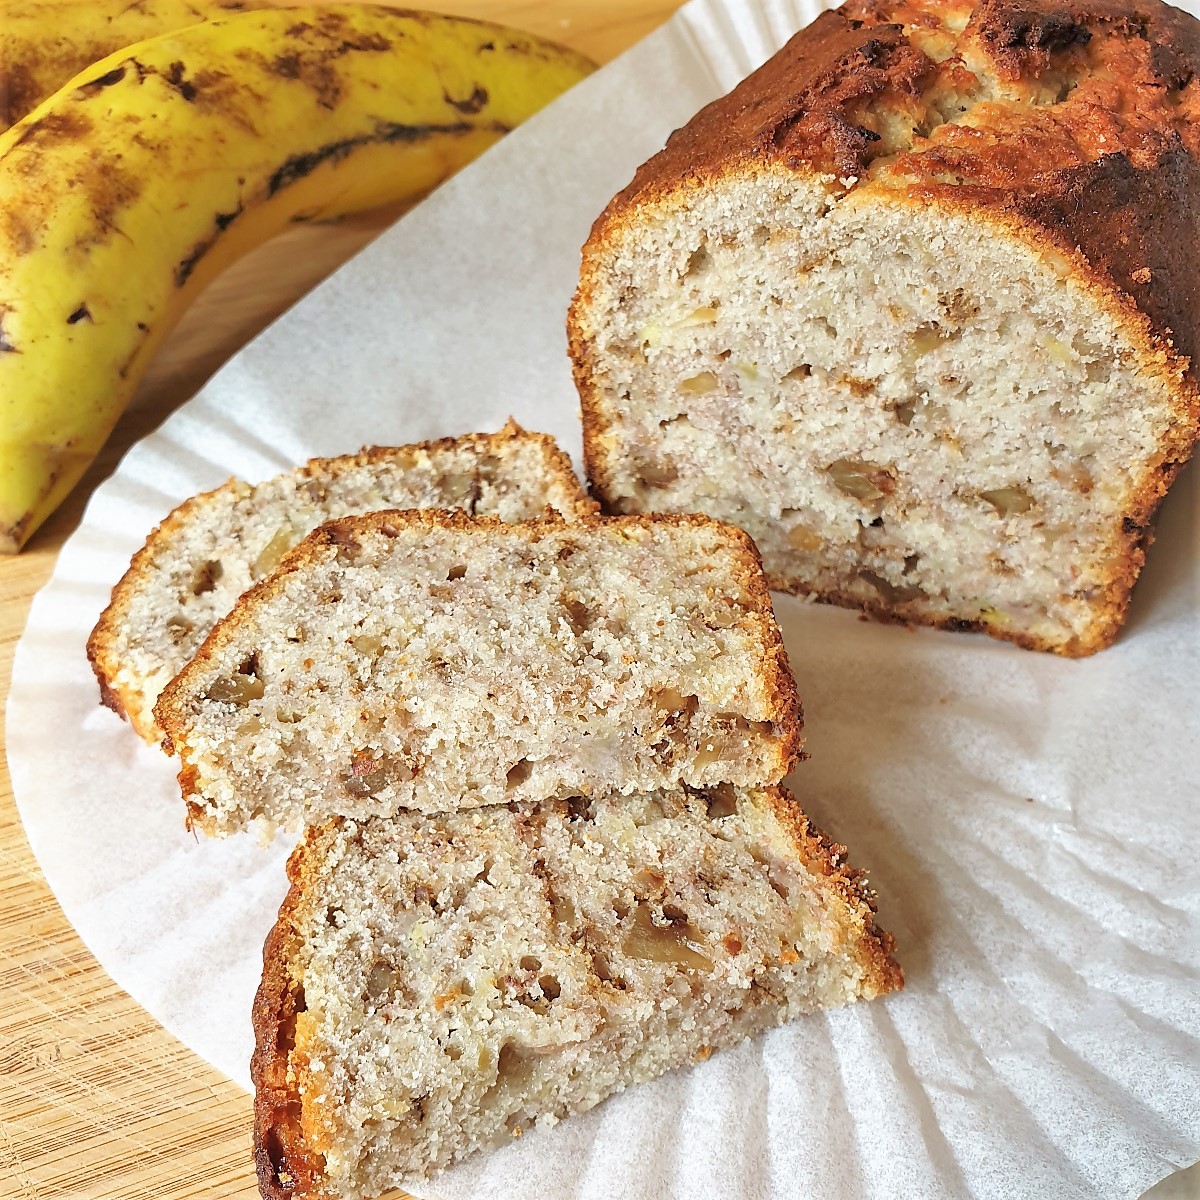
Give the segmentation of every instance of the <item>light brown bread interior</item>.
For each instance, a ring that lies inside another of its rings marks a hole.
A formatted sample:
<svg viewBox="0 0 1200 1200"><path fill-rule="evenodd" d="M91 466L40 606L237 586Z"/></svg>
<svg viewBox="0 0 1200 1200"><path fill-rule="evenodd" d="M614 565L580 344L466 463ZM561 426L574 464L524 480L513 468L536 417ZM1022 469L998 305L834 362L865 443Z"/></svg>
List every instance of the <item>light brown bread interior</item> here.
<svg viewBox="0 0 1200 1200"><path fill-rule="evenodd" d="M903 984L888 935L878 930L864 881L843 862L844 849L821 840L784 790L748 791L724 785L703 792L686 789L496 807L448 815L337 823L309 834L288 865L292 887L264 953L264 979L255 1004L256 1156L263 1195L270 1200L376 1196L389 1187L421 1178L471 1153L593 1106L614 1092L692 1062L805 1012L887 993Z"/></svg>
<svg viewBox="0 0 1200 1200"><path fill-rule="evenodd" d="M243 597L160 699L154 714L182 763L180 779L195 825L215 833L416 809L431 811L581 793L629 792L682 783L771 784L782 779L797 758L801 712L754 545L744 533L701 517L588 519L511 524L452 513L408 511L351 518L325 525L287 557L276 574Z"/></svg>

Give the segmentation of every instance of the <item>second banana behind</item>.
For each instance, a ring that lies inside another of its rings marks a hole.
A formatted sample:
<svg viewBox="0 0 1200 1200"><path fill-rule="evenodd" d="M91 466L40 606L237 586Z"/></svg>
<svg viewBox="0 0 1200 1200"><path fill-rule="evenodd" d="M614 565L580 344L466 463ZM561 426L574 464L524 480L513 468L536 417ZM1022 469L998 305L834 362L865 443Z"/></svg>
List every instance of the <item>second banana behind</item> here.
<svg viewBox="0 0 1200 1200"><path fill-rule="evenodd" d="M465 19L355 5L249 12L196 25L134 45L87 69L0 137L0 551L15 552L70 491L107 438L155 351L197 292L226 265L294 219L323 219L424 194L593 69L586 58L531 35Z"/></svg>

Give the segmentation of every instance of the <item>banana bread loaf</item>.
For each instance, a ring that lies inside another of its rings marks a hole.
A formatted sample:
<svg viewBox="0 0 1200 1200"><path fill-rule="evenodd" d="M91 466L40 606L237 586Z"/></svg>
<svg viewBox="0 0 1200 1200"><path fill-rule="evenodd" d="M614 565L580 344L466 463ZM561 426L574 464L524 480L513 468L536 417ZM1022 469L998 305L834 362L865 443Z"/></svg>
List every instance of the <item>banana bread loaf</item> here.
<svg viewBox="0 0 1200 1200"><path fill-rule="evenodd" d="M1028 647L1081 656L1109 644L1122 622L1158 504L1195 443L1200 415L1195 358L1200 346L1200 77L1200 22L1158 0L1133 5L1119 0L854 0L821 16L729 95L700 112L602 213L587 243L568 331L584 416L586 461L595 492L611 511L702 511L746 528L759 545L772 586L899 620L984 631Z"/></svg>
<svg viewBox="0 0 1200 1200"><path fill-rule="evenodd" d="M152 743L161 739L151 712L160 692L191 658L215 623L253 583L271 573L286 552L321 522L374 509L440 507L494 515L509 521L536 518L549 508L568 518L593 512L596 506L584 497L566 455L545 435L527 433L511 421L500 431L395 448L372 448L353 455L313 460L303 467L253 486L234 479L177 507L151 535L113 591L112 600L89 638L88 650L104 703L129 719L139 734Z"/></svg>
<svg viewBox="0 0 1200 1200"><path fill-rule="evenodd" d="M502 806L442 816L403 815L311 830L288 864L292 886L264 952L264 977L254 1006L256 1157L262 1195L269 1200L368 1197L427 1175L466 1155L593 1106L612 1093L692 1062L806 1012L887 993L903 985L889 936L878 929L862 877L843 863L844 849L822 840L784 790L746 791L724 786L704 792L685 790Z"/></svg>
<svg viewBox="0 0 1200 1200"><path fill-rule="evenodd" d="M390 813L409 807L429 811L612 790L628 793L676 784L778 784L797 758L801 712L757 553L746 533L699 516L558 519L514 524L431 509L346 518L323 526L285 558L276 573L243 596L160 698L154 715L183 766L179 777L193 823L211 833Z"/></svg>

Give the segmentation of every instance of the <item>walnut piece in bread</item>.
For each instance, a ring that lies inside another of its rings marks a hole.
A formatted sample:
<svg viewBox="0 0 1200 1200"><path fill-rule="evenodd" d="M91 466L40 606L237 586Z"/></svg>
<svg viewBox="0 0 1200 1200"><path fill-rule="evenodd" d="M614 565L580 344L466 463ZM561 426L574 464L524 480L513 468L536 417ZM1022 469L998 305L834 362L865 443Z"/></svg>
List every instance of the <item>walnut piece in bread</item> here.
<svg viewBox="0 0 1200 1200"><path fill-rule="evenodd" d="M1196 441L1200 416L1195 359L1200 349L1200 21L1158 0L910 0L854 0L819 17L761 69L678 131L600 216L587 243L568 334L584 411L586 462L595 491L610 511L702 511L744 527L757 541L772 585L892 619L984 631L1027 647L1083 656L1111 643L1123 620L1158 505Z"/></svg>

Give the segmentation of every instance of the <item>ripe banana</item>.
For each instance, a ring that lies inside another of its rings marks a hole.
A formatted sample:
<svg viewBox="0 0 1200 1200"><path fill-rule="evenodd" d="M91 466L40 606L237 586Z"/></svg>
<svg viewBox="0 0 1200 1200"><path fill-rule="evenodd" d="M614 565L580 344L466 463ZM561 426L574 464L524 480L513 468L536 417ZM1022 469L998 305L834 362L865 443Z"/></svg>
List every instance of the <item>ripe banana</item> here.
<svg viewBox="0 0 1200 1200"><path fill-rule="evenodd" d="M9 127L89 65L131 44L208 19L270 6L270 0L138 0L137 4L123 0L0 0L0 131Z"/></svg>
<svg viewBox="0 0 1200 1200"><path fill-rule="evenodd" d="M352 5L253 11L192 26L124 49L83 72L0 137L0 551L15 552L77 482L122 413L154 352L194 296L227 264L292 220L329 218L423 194L593 69L583 57L530 35L464 19Z"/></svg>

